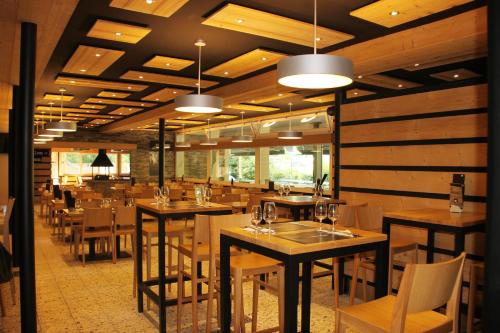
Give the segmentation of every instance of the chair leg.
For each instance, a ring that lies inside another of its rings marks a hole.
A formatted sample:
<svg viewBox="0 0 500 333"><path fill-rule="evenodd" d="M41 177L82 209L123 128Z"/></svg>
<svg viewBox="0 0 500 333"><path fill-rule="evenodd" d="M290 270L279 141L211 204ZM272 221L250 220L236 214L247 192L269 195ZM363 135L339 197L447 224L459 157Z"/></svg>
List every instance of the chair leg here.
<svg viewBox="0 0 500 333"><path fill-rule="evenodd" d="M137 261L135 247L135 235L133 234L131 234L131 243L133 259L133 297L135 298L137 295L137 271L136 273Z"/></svg>
<svg viewBox="0 0 500 333"><path fill-rule="evenodd" d="M173 249L172 244L172 237L168 237L167 241L168 245L168 259L167 264L168 262L167 272L168 276L172 276L172 261L173 263L172 256L173 256L172 249ZM168 288L168 292L171 292L172 285L169 283L167 287Z"/></svg>
<svg viewBox="0 0 500 333"><path fill-rule="evenodd" d="M191 263L191 294L192 316L192 326L193 332L198 332L198 295L197 291L198 281L198 277L197 262L192 260Z"/></svg>
<svg viewBox="0 0 500 333"><path fill-rule="evenodd" d="M177 289L178 296L177 294L178 299L177 308L177 332L180 333L181 331L182 312L183 308L184 288L183 274L184 266L184 258L180 251L178 253L178 276L177 285L178 291Z"/></svg>
<svg viewBox="0 0 500 333"><path fill-rule="evenodd" d="M466 327L466 332L468 333L472 333L473 331L474 316L476 299L477 286L477 282L476 269L473 264L470 267L470 282L468 298L467 322Z"/></svg>
<svg viewBox="0 0 500 333"><path fill-rule="evenodd" d="M13 305L16 305L16 294L15 279L13 276L12 279L10 281L10 287L12 302Z"/></svg>
<svg viewBox="0 0 500 333"><path fill-rule="evenodd" d="M1 291L0 293L0 315L1 317L5 317L6 315L5 307Z"/></svg>
<svg viewBox="0 0 500 333"><path fill-rule="evenodd" d="M239 270L235 270L233 277L234 277L234 309L233 328L233 332L237 333L241 333L241 309L242 287L242 272Z"/></svg>
<svg viewBox="0 0 500 333"><path fill-rule="evenodd" d="M146 249L146 268L147 266L146 272L147 276L147 280L150 280L151 278L151 234L149 233L147 234ZM149 311L150 308L150 301L148 296L146 306Z"/></svg>
<svg viewBox="0 0 500 333"><path fill-rule="evenodd" d="M81 243L82 247L82 263L85 268L85 248L84 250L85 243L85 239L83 238L83 234L82 237Z"/></svg>
<svg viewBox="0 0 500 333"><path fill-rule="evenodd" d="M362 271L362 282L363 300L365 302L367 302L367 269L363 267L361 267Z"/></svg>
<svg viewBox="0 0 500 333"><path fill-rule="evenodd" d="M116 264L117 253L116 252L116 237L114 237L113 235L109 238L111 238L112 248L112 256L113 264ZM120 241L120 239L117 240Z"/></svg>
<svg viewBox="0 0 500 333"><path fill-rule="evenodd" d="M338 308L339 304L339 266L337 258L333 258L332 261L333 270L334 274L334 300L335 308Z"/></svg>
<svg viewBox="0 0 500 333"><path fill-rule="evenodd" d="M340 311L336 311L336 316L335 327L336 325L335 332L338 333L345 333L345 325L342 324L342 319Z"/></svg>
<svg viewBox="0 0 500 333"><path fill-rule="evenodd" d="M354 300L356 296L357 286L358 274L360 261L360 257L358 253L354 255L353 263L353 267L351 284L350 293L349 304L352 305L354 304Z"/></svg>
<svg viewBox="0 0 500 333"><path fill-rule="evenodd" d="M393 276L393 264L394 254L392 250L390 248L389 252L388 263L389 270L388 273L388 295L392 295L392 291L393 283L392 284Z"/></svg>
<svg viewBox="0 0 500 333"><path fill-rule="evenodd" d="M285 272L284 267L280 266L277 277L278 281L278 301L279 323L279 331L280 333L284 333L285 331L285 296Z"/></svg>
<svg viewBox="0 0 500 333"><path fill-rule="evenodd" d="M253 286L252 307L252 322L251 331L252 333L256 332L257 328L258 305L258 303L260 284L256 281L254 280L258 278L259 277L254 277Z"/></svg>
<svg viewBox="0 0 500 333"><path fill-rule="evenodd" d="M241 309L240 314L240 321L241 333L246 333L245 321L244 306L244 299L242 294L240 301L240 305ZM243 285L242 288L243 290ZM243 293L242 290L241 292Z"/></svg>
<svg viewBox="0 0 500 333"><path fill-rule="evenodd" d="M215 273L216 268L214 263L210 259L209 270L208 291L207 308L206 329L206 333L210 333L211 331L211 326L213 311L213 302L215 286L215 282L216 278Z"/></svg>

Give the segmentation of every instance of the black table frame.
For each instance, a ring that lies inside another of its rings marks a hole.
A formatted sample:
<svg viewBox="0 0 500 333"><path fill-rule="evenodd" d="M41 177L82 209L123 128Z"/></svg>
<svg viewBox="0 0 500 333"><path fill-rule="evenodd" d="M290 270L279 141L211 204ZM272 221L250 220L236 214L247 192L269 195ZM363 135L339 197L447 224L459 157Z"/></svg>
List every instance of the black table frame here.
<svg viewBox="0 0 500 333"><path fill-rule="evenodd" d="M230 206L228 210L208 211L197 211L194 209L185 213L159 213L146 208L137 206L136 211L136 254L137 298L138 312L143 314L144 308L144 294L158 306L159 310L159 332L166 333L166 310L167 302L165 288L166 283L177 283L177 277L167 277L165 273L165 223L167 218L176 219L193 218L195 214L212 215L219 215L232 214L232 209ZM158 277L150 280L143 280L142 254L143 246L142 227L142 213L157 218L158 224ZM158 293L152 290L152 286L158 286Z"/></svg>
<svg viewBox="0 0 500 333"><path fill-rule="evenodd" d="M316 203L305 203L307 202L302 203L292 204L273 201L272 199L261 199L261 207L263 207L265 202L274 202L277 207L283 207L289 209L291 211L293 218L294 221L300 221L301 219L301 211L303 208L304 214L304 220L309 220L309 216L310 214L309 210L315 208ZM343 201L339 202L331 202L334 204L346 204L344 203L346 202Z"/></svg>
<svg viewBox="0 0 500 333"><path fill-rule="evenodd" d="M301 254L289 254L223 234L221 234L220 243L221 277L221 332L230 333L231 314L230 285L230 246L236 246L283 262L285 269L285 314L285 333L297 333L298 290L299 284L299 264L302 263L302 292L301 333L310 333L311 275L311 268L314 261L328 258L345 256L368 251L376 250L375 293L375 297L378 298L387 295L388 249L388 241L382 241L333 249L313 251Z"/></svg>

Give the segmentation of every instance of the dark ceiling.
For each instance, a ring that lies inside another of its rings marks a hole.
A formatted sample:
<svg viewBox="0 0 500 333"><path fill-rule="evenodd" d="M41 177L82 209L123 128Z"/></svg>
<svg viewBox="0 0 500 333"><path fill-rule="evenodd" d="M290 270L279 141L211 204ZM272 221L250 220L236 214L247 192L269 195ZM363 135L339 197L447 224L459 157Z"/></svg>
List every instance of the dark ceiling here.
<svg viewBox="0 0 500 333"><path fill-rule="evenodd" d="M36 105L49 105L43 98L44 93L58 93L60 86L53 82L73 53L80 44L126 51L125 55L108 68L99 78L109 80L120 81L119 77L129 70L147 71L196 78L197 66L190 66L178 72L144 67L141 65L155 55L162 55L197 60L197 50L193 43L201 37L207 44L203 51L202 71L257 48L264 48L292 55L310 53L311 49L307 47L243 33L202 25L203 18L228 2L217 0L191 0L169 18L109 7L110 0L82 0L77 7L60 40L37 88L36 97ZM356 38L320 51L325 52L374 38L450 16L484 5L485 1L476 1L390 29L350 16L349 11L374 2L370 0L319 0L318 5L318 24L325 27L352 34ZM137 44L130 44L89 37L85 36L98 18L149 27L153 31ZM312 23L313 11L313 0L254 0L250 1L236 0L230 2L237 4ZM428 74L459 68L466 68L484 76L486 71L486 62L484 58L470 61L417 71L396 70L384 74L430 86L444 83L431 77ZM94 97L104 89L65 86L69 94L76 96L73 100L64 104L68 107L79 107L88 97ZM149 88L141 92L132 93L126 100L137 100L167 86L148 82ZM315 107L322 104L304 102L303 97L316 95L320 92L302 91L301 96L292 99L297 108ZM203 78L220 82L219 86L241 80L253 75L270 70L276 66L272 66L236 79L226 79L218 77L203 76ZM354 83L352 88L362 88L383 94L389 90L383 88ZM279 107L283 111L287 111L289 99L264 104ZM100 112L104 115L120 106L108 106ZM249 113L248 116L260 115L263 113Z"/></svg>

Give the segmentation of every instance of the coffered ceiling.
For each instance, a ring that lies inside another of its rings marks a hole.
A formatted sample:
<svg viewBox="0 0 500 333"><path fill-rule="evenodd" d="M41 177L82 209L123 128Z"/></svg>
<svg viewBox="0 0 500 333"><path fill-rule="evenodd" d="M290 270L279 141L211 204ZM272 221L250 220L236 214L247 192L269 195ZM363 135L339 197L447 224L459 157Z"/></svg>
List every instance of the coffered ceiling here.
<svg viewBox="0 0 500 333"><path fill-rule="evenodd" d="M56 47L37 87L36 98L37 110L48 110L49 97L55 99L57 109L60 102L56 96L60 88L65 88L72 99L65 98L63 106L78 116L80 126L88 124L105 132L120 131L156 124L159 117L170 119L169 124L184 124L188 127L203 124L208 116L199 116L190 121L181 113L174 111L173 101L176 96L193 92L197 90L198 50L194 42L201 37L208 45L202 49L202 91L223 97L225 107L222 118L213 116L213 123L230 121L244 109L246 118L288 111L288 103L292 101L295 110L334 104L333 90L316 91L296 90L276 84L276 62L289 55L311 53L313 0L263 0L152 0L81 0L78 4ZM403 2L383 0L318 0L318 44L320 53L332 53L347 56L353 60L356 73L355 81L346 91L347 99L367 99L417 88L425 88L468 79L485 80L486 33L485 0L453 0L431 1L408 0Z"/></svg>

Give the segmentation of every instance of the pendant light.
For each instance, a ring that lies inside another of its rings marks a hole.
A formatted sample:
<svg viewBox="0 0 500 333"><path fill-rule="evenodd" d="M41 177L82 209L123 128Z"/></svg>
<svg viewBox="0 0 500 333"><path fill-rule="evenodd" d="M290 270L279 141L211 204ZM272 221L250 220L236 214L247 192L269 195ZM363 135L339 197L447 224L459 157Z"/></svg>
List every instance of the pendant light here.
<svg viewBox="0 0 500 333"><path fill-rule="evenodd" d="M176 147L181 148L187 148L191 147L191 144L189 142L181 141L177 141L175 144ZM185 124L182 124L183 132L184 133L185 128Z"/></svg>
<svg viewBox="0 0 500 333"><path fill-rule="evenodd" d="M63 118L63 105L64 95L65 89L61 88L59 91L61 92L61 98L60 117L60 121L56 122L51 122L47 125L46 130L50 131L69 132L76 132L77 128L77 124L74 122L68 121L64 121Z"/></svg>
<svg viewBox="0 0 500 333"><path fill-rule="evenodd" d="M63 132L59 131L53 131L45 129L44 128L43 121L42 124L42 128L38 135L41 137L47 137L58 138L63 137ZM52 103L49 103L50 107L49 119L49 123L51 123L52 117L52 107L54 103L50 102ZM44 112L42 112L42 117L43 119Z"/></svg>
<svg viewBox="0 0 500 333"><path fill-rule="evenodd" d="M244 135L244 113L246 112L241 112L241 122L242 120L241 129L241 134L238 136L233 137L232 142L235 143L248 143L253 142L253 137L250 135Z"/></svg>
<svg viewBox="0 0 500 333"><path fill-rule="evenodd" d="M200 140L200 145L205 146L214 146L218 144L216 140L214 140L210 139L210 119L207 119L207 124L208 126L207 131L207 135L206 133L207 138L201 141Z"/></svg>
<svg viewBox="0 0 500 333"><path fill-rule="evenodd" d="M317 0L314 0L314 54L310 54L286 57L277 64L278 82L282 85L296 88L309 89L317 89L336 88L346 86L353 82L353 64L351 60L344 57L327 54L317 54Z"/></svg>
<svg viewBox="0 0 500 333"><path fill-rule="evenodd" d="M33 136L34 143L40 144L41 143L45 143L49 141L53 141L53 138L51 137L43 137L39 135L38 124L38 122L35 122L35 126L36 130L34 137Z"/></svg>
<svg viewBox="0 0 500 333"><path fill-rule="evenodd" d="M198 85L198 90L197 94L190 94L179 96L175 98L176 111L194 113L216 113L222 111L223 103L223 99L217 96L209 95L200 93L201 87L201 48L207 44L201 39L194 44L199 48L198 57L198 80L197 87Z"/></svg>
<svg viewBox="0 0 500 333"><path fill-rule="evenodd" d="M294 140L301 139L302 139L303 135L303 133L299 131L292 131L292 129L291 122L292 124L291 115L292 103L289 103L289 114L290 112L289 121L289 127L288 131L283 131L278 133L278 139Z"/></svg>

